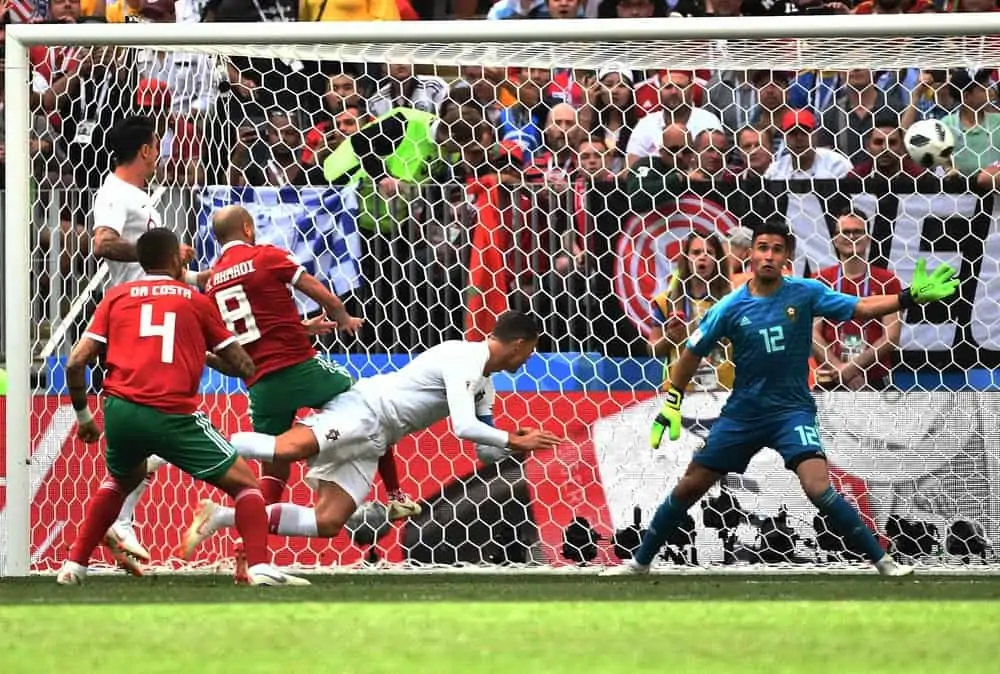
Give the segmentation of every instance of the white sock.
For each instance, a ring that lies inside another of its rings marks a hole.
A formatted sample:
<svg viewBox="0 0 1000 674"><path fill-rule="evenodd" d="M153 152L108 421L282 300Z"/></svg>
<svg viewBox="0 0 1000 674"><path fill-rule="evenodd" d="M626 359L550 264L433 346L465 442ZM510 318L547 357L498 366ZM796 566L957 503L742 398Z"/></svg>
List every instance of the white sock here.
<svg viewBox="0 0 1000 674"><path fill-rule="evenodd" d="M149 486L152 480L152 475L150 472L139 484L133 491L126 496L115 524L131 528L135 510L144 493Z"/></svg>
<svg viewBox="0 0 1000 674"><path fill-rule="evenodd" d="M146 461L147 467L147 474L150 474L157 470L161 467L168 464L168 462L160 457L154 455L148 456Z"/></svg>
<svg viewBox="0 0 1000 674"><path fill-rule="evenodd" d="M287 503L268 505L267 510L270 524L277 517L277 523L269 526L269 532L276 535L291 536L318 537L318 527L315 509ZM235 507L216 507L211 523L216 530L235 526Z"/></svg>
<svg viewBox="0 0 1000 674"><path fill-rule="evenodd" d="M287 503L281 503L268 506L269 521L273 522L276 513L278 520L277 525L270 528L270 533L278 535L289 536L318 537L318 527L315 509Z"/></svg>
<svg viewBox="0 0 1000 674"><path fill-rule="evenodd" d="M265 462L273 462L275 453L276 441L275 436L252 432L237 432L229 439L239 455L245 458L259 460Z"/></svg>

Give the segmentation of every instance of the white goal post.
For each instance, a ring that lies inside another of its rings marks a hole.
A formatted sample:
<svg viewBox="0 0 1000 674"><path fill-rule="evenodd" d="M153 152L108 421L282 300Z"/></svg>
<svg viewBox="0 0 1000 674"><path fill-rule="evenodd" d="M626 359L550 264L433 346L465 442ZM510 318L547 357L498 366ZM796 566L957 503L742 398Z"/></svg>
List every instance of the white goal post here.
<svg viewBox="0 0 1000 674"><path fill-rule="evenodd" d="M32 76L27 50L33 46L112 46L245 57L321 59L367 63L401 63L437 66L485 65L498 67L654 69L659 68L731 70L883 69L972 67L1000 69L1000 14L964 14L924 15L816 16L677 19L542 21L456 21L340 23L10 25L6 27L5 97L6 185L4 212L5 353L8 378L4 430L6 445L3 512L0 516L0 576L25 576L32 570L31 504L41 476L32 466L32 447L39 435L32 428L32 362L35 356L30 320L32 309L33 206L29 177L31 173L29 84Z"/></svg>

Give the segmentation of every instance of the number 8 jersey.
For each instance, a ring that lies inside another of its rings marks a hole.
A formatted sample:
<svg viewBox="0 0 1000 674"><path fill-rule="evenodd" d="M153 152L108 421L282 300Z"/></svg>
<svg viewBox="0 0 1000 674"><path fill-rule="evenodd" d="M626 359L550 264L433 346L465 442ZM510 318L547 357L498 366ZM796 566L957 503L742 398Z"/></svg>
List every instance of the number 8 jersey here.
<svg viewBox="0 0 1000 674"><path fill-rule="evenodd" d="M226 325L252 358L257 368L255 376L246 381L248 388L270 373L296 365L314 357L316 352L304 327L291 289L305 270L285 250L269 245L253 245L236 241L224 245L205 286L205 292L216 304Z"/></svg>
<svg viewBox="0 0 1000 674"><path fill-rule="evenodd" d="M226 327L212 301L184 283L165 276L148 276L141 280L126 283L112 288L101 301L84 336L106 346L105 362L108 370L103 386L104 393L169 414L193 414L200 401L198 391L206 360L206 351L218 351L236 340Z"/></svg>

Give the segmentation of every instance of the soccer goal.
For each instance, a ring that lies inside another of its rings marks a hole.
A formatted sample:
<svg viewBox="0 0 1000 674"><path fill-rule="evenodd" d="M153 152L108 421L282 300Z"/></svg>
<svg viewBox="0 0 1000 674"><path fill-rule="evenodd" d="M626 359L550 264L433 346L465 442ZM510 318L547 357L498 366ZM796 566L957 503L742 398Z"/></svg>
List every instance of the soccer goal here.
<svg viewBox="0 0 1000 674"><path fill-rule="evenodd" d="M545 426L566 438L558 450L486 465L441 422L395 448L402 489L423 506L420 516L390 525L381 506L369 505L332 541L272 538L277 564L324 570L372 568L569 570L615 564L637 546L640 532L717 419L733 377L723 353L706 361L684 403L685 428L680 442L647 446L671 339L692 328L703 311L744 277L750 226L769 218L785 218L798 239L788 274L817 275L841 291L864 295L907 285L920 258L958 268L962 283L958 299L876 325L818 325L814 372L821 438L835 483L896 555L936 569L964 573L997 568L1000 524L1000 407L995 372L1000 360L1000 232L990 167L1000 159L996 71L1000 64L1000 15L941 15L478 22L56 25L6 27L4 242L5 401L0 557L3 576L53 572L61 563L103 474L102 446L79 443L63 374L66 358L109 281L105 264L90 251L93 195L108 171L106 132L127 115L141 112L156 117L162 155L148 187L159 218L195 248L197 268L208 268L218 252L208 224L213 210L240 203L256 217L259 240L285 247L369 322L358 338L323 337L318 349L360 378L399 367L414 354L445 339L483 339L500 310L532 310L545 328L539 351L521 372L497 377L496 424L508 427ZM754 571L855 569L860 558L819 516L775 453L766 450L697 505L663 551L661 569ZM159 571L226 569L233 554L234 537L219 533L185 563L173 554L194 510L213 491L168 466L156 472L135 513L134 530ZM951 175L907 160L902 130L927 117L975 121L979 129L958 135ZM240 382L205 373L204 410L223 434L250 429L247 394ZM295 469L286 498L309 505L312 492ZM384 120L424 124L422 145ZM92 376L95 410L101 372ZM370 498L386 502L379 482Z"/></svg>

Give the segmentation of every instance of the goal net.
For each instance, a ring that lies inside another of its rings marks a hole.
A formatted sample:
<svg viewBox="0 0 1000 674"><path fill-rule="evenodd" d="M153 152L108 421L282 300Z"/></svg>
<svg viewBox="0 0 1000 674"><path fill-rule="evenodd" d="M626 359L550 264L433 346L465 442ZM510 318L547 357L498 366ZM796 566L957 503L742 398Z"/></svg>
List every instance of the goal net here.
<svg viewBox="0 0 1000 674"><path fill-rule="evenodd" d="M648 439L666 363L710 305L745 280L751 227L773 217L787 221L798 241L787 274L819 277L832 288L864 296L897 292L911 281L918 258L954 266L962 280L958 298L877 322L818 323L810 375L819 412L818 439L803 428L803 442L822 442L834 483L899 558L962 571L995 567L1000 529L1000 448L995 370L1000 360L1000 251L993 175L1000 160L999 20L993 15L781 19L404 23L382 24L164 24L11 27L6 37L5 348L8 382L0 524L0 568L13 575L58 569L105 471L101 445L79 443L66 387L65 359L109 283L104 262L92 254L94 194L108 172L107 131L127 114L146 113L156 119L162 154L149 187L158 217L197 250L193 267L208 268L219 252L207 225L215 209L238 203L254 214L259 240L287 248L368 323L356 338L322 337L319 351L360 378L401 367L415 354L446 339L484 339L498 313L510 307L534 312L545 329L538 352L520 372L496 377L495 423L502 427L545 427L566 438L558 449L486 464L442 422L399 443L395 454L403 490L423 507L421 516L389 524L378 506L366 506L336 539L271 538L277 564L330 570L380 562L402 566L564 569L617 563L631 554L654 511L705 439L728 396L734 375L723 348L704 361L684 402L682 439L652 450ZM810 504L776 452L764 450L694 506L661 555L664 569L848 568L860 558ZM159 569L227 568L234 538L220 532L184 564L173 554L199 500L221 496L169 466L157 471L135 514L134 529ZM224 435L250 429L247 394L241 382L206 372L202 408ZM953 172L925 168L906 157L903 131L922 119L940 119L956 137ZM314 495L295 469L285 498L309 506ZM422 123L428 152L399 149ZM102 372L91 373L92 407L98 406ZM387 501L378 480L370 500Z"/></svg>

